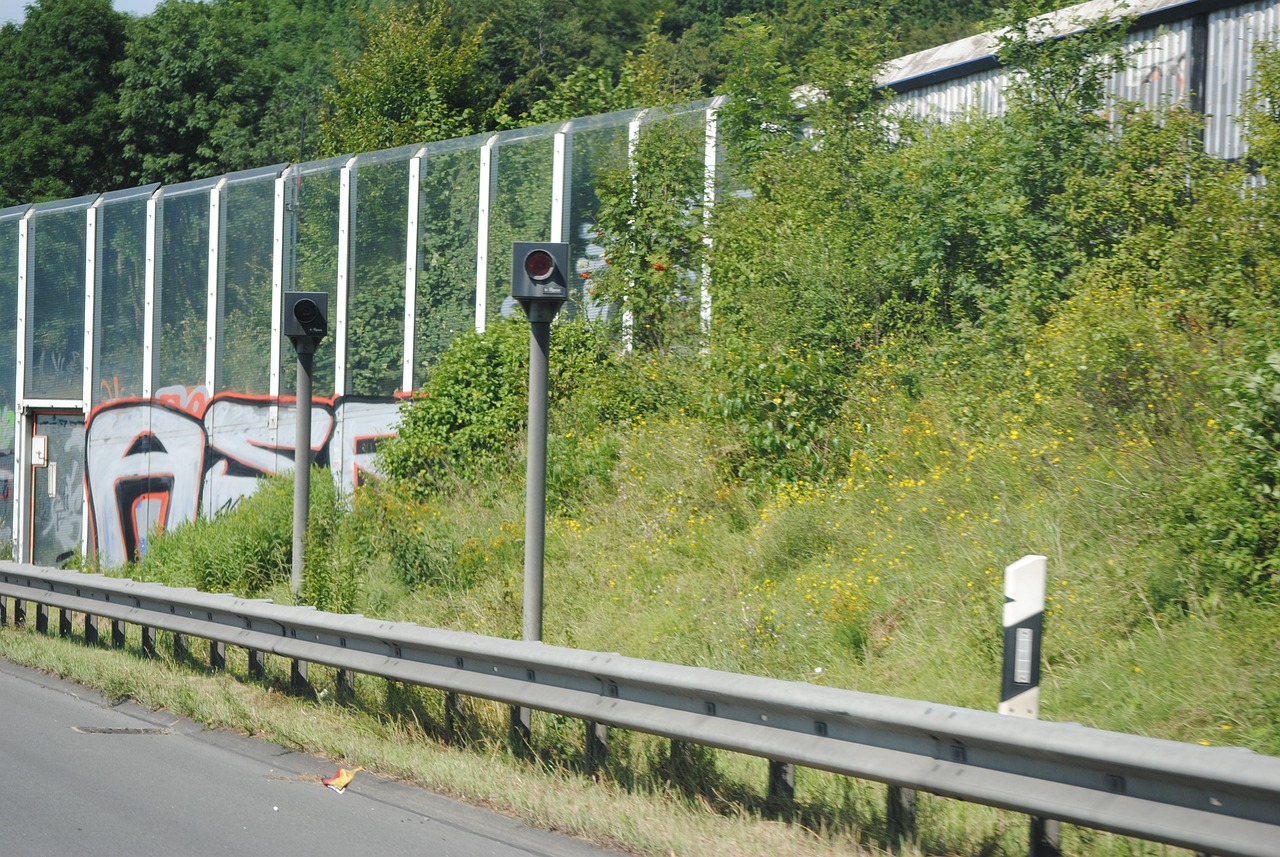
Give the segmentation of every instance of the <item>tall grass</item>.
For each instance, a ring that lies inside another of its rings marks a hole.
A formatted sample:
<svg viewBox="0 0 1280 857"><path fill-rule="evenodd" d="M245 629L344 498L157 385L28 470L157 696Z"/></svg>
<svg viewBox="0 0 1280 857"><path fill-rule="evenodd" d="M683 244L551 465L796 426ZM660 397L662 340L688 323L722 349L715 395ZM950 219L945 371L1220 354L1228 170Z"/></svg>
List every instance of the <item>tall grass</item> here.
<svg viewBox="0 0 1280 857"><path fill-rule="evenodd" d="M1120 392L1099 382L1117 371L1088 350L1101 324L1046 327L1016 355L995 359L960 339L929 364L890 346L851 380L860 391L859 440L836 478L767 483L739 481L730 462L734 436L722 423L686 406L693 392L613 421L560 426L552 457L577 453L585 443L600 453L574 465L576 481L592 487L553 507L547 538L544 633L550 643L987 709L998 702L1003 567L1028 553L1048 556L1050 575L1044 654L1043 717L1199 743L1240 744L1267 753L1280 752L1275 675L1280 674L1275 605L1246 599L1198 600L1191 596L1178 550L1160 524L1164 498L1198 456L1196 432L1208 386L1197 374L1167 371L1172 362L1196 365L1186 336L1143 323L1140 305L1124 319L1126 342L1152 350L1122 389L1140 405L1116 403ZM308 557L308 597L373 615L510 638L519 634L522 586L523 487L518 474L475 482L450 478L426 501L382 483L343 499L321 478L312 502L319 533ZM287 597L288 483L270 483L223 518L156 538L140 572L162 580ZM675 756L668 743L640 735L615 735L603 777L615 797L646 795L724 816L766 813L763 762L711 751ZM795 823L821 832L822 848L851 836L873 846L886 835L881 788L807 770L798 777ZM920 848L997 854L1018 852L1022 825L1008 814L925 799ZM446 737L441 697L426 690L390 688L363 701L363 710L411 724L429 740ZM574 776L582 749L582 724L547 715L537 720L534 746L548 776ZM505 711L476 702L470 706L470 746L486 760L505 755ZM1073 854L1161 853L1159 848L1071 830ZM700 357L674 358L693 391L706 382ZM1111 312L1107 297L1079 297L1075 311L1100 318ZM699 853L693 842L683 842L677 853Z"/></svg>

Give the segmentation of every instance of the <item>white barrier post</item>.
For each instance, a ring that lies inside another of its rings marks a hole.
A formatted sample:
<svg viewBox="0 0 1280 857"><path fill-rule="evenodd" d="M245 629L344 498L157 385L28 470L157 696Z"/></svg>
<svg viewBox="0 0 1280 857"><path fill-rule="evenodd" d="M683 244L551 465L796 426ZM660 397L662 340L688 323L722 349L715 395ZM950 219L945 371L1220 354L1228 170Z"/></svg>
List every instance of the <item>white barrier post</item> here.
<svg viewBox="0 0 1280 857"><path fill-rule="evenodd" d="M1047 561L1045 556L1029 555L1006 568L1004 583L1005 604L1003 610L1004 648L1001 700L998 713L1038 720L1040 700L1040 656L1046 593ZM1029 857L1060 857L1060 825L1058 821L1031 817Z"/></svg>

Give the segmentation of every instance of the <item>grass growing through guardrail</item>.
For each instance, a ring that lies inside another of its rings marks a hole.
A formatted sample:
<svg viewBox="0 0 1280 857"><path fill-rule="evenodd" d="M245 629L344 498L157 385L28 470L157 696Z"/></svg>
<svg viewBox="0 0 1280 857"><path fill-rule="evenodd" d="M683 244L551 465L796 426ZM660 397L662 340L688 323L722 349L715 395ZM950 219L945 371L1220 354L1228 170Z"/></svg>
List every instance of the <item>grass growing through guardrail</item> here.
<svg viewBox="0 0 1280 857"><path fill-rule="evenodd" d="M355 702L338 704L332 671L312 666L311 681L317 696L284 693L289 681L287 662L268 657L264 681L249 681L244 653L228 650L228 672L212 675L194 659L173 659L170 635L159 633L156 660L142 659L138 629L130 629L126 650L87 649L79 639L37 638L33 629L0 628L0 656L101 688L109 701L126 698L215 726L248 734L427 788L612 848L635 854L756 857L878 853L886 846L883 787L802 769L797 775L797 801L786 824L771 820L759 787L765 776L764 761L690 747L676 762L665 743L639 736L619 736L606 777L589 776L555 758L555 746L568 754L575 725L542 718L534 734L542 762L519 761L504 749L501 738L506 709L486 703L468 704L476 726L471 738L454 747L441 742L442 695L366 677L358 678ZM943 799L921 800L921 839L895 848L904 857L937 854L1017 854L1025 851L1023 820L1017 815ZM1069 827L1063 836L1067 854L1155 855L1171 853L1170 849Z"/></svg>

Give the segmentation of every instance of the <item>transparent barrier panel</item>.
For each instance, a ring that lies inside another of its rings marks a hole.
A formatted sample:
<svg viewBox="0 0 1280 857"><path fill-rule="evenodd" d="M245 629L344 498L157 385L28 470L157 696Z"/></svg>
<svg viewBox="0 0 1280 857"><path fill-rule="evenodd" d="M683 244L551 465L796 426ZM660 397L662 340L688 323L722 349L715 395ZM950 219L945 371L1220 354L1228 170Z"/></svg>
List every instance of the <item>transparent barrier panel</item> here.
<svg viewBox="0 0 1280 857"><path fill-rule="evenodd" d="M314 397L328 397L334 393L337 304L336 294L341 170L346 158L336 158L299 166L290 174L287 204L293 214L296 239L291 271L285 271L285 289L324 292L329 296L329 336L319 344L313 359L312 390ZM281 349L280 391L284 395L291 395L296 391L297 355L286 342Z"/></svg>
<svg viewBox="0 0 1280 857"><path fill-rule="evenodd" d="M83 392L85 303L85 270L86 210L92 197L36 212L29 221L27 351L25 391L26 398L80 400Z"/></svg>
<svg viewBox="0 0 1280 857"><path fill-rule="evenodd" d="M153 358L153 394L177 387L189 391L205 385L207 342L208 267L210 183L200 183L191 187L179 186L163 193L158 204L160 258L156 278L155 319Z"/></svg>
<svg viewBox="0 0 1280 857"><path fill-rule="evenodd" d="M423 384L427 371L456 335L474 330L479 203L480 140L465 148L441 150L433 146L422 160L420 171L413 383L416 389Z"/></svg>
<svg viewBox="0 0 1280 857"><path fill-rule="evenodd" d="M702 282L705 114L701 110L658 118L643 124L635 147L634 200L632 207L633 236L628 262L638 300L629 302L633 315L633 342L638 349L694 349L701 346L701 290Z"/></svg>
<svg viewBox="0 0 1280 857"><path fill-rule="evenodd" d="M574 130L568 139L567 170L570 183L566 196L564 236L570 245L570 257L575 269L575 281L570 288L571 300L566 310L574 314L585 312L594 319L606 314L607 306L595 301L591 278L606 266L604 239L598 223L600 204L598 189L602 179L612 175L625 175L628 167L627 159L629 118L628 114L620 117L612 124Z"/></svg>
<svg viewBox="0 0 1280 857"><path fill-rule="evenodd" d="M357 165L353 172L353 223L350 235L350 255L348 286L347 359L347 392L355 395L392 396L402 387L405 318L405 270L409 181L409 159L407 155L397 159Z"/></svg>
<svg viewBox="0 0 1280 857"><path fill-rule="evenodd" d="M486 321L491 322L504 315L521 314L510 297L513 241L546 241L550 237L554 144L553 133L548 131L540 134L513 132L501 135L492 150Z"/></svg>
<svg viewBox="0 0 1280 857"><path fill-rule="evenodd" d="M218 328L217 392L230 391L260 395L269 393L272 322L272 294L275 176L270 174L253 180L230 183L222 190L220 244L220 322Z"/></svg>
<svg viewBox="0 0 1280 857"><path fill-rule="evenodd" d="M13 514L14 454L16 425L15 396L16 374L16 345L19 221L17 217L0 218L0 556L11 556L13 536Z"/></svg>
<svg viewBox="0 0 1280 857"><path fill-rule="evenodd" d="M98 251L96 268L94 353L91 398L95 405L121 398L142 396L143 389L144 349L147 200L151 192L138 189L119 199L104 201L99 208L97 221Z"/></svg>

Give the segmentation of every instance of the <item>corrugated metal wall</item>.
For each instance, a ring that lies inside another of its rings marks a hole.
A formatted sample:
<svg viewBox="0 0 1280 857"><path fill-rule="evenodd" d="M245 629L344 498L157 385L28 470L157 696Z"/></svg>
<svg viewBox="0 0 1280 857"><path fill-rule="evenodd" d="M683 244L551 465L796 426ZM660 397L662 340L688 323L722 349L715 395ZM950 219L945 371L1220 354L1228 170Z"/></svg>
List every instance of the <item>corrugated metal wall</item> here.
<svg viewBox="0 0 1280 857"><path fill-rule="evenodd" d="M1114 77L1109 88L1112 94L1121 100L1138 102L1147 107L1156 107L1166 104L1185 104L1190 95L1190 59L1192 21L1186 20L1156 31L1132 34L1126 41L1132 48L1132 66Z"/></svg>
<svg viewBox="0 0 1280 857"><path fill-rule="evenodd" d="M1258 2L1210 14L1205 110L1207 115L1206 148L1210 154L1225 158L1240 158L1244 153L1241 129L1237 116L1241 96L1246 92L1255 66L1254 45L1260 41L1274 41L1280 32L1280 4L1273 2Z"/></svg>
<svg viewBox="0 0 1280 857"><path fill-rule="evenodd" d="M927 86L898 95L897 102L911 114L921 118L927 118L945 122L973 111L991 115L1002 115L1005 109L1004 89L1007 83L1007 73L1001 69L992 69L964 77Z"/></svg>
<svg viewBox="0 0 1280 857"><path fill-rule="evenodd" d="M1254 46L1261 41L1275 41L1280 34L1280 2L1266 0L1208 13L1204 66L1205 78L1206 150L1216 157L1235 159L1244 155L1241 128L1237 119L1241 97L1247 91L1255 65ZM1114 97L1154 107L1164 104L1186 104L1192 93L1192 34L1196 19L1192 17L1133 32L1126 41L1133 46L1133 66L1114 78L1109 88ZM1002 90L1008 79L1003 69L987 69L912 89L911 81L896 82L899 105L914 115L946 121L973 109L996 116L1006 109ZM947 76L947 68L931 69L931 77ZM970 63L982 58L971 55L962 59Z"/></svg>

